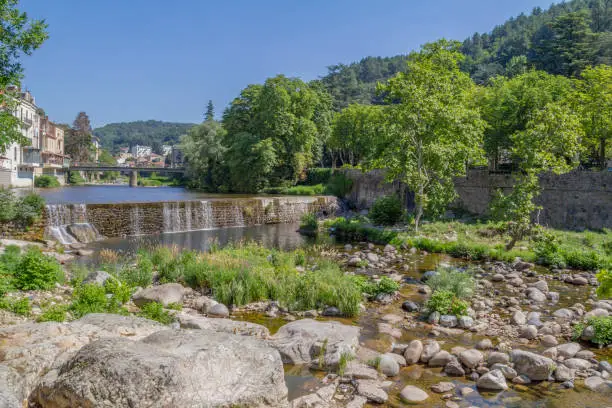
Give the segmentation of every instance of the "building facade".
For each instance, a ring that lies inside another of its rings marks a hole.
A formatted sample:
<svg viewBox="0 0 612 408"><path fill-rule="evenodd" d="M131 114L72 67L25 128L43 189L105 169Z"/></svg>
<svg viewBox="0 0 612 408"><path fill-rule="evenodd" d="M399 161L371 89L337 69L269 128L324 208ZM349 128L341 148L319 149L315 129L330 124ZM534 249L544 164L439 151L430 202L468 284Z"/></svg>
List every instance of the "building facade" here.
<svg viewBox="0 0 612 408"><path fill-rule="evenodd" d="M150 146L138 145L134 145L131 150L133 157L137 158L140 157L150 156L152 152L152 148Z"/></svg>

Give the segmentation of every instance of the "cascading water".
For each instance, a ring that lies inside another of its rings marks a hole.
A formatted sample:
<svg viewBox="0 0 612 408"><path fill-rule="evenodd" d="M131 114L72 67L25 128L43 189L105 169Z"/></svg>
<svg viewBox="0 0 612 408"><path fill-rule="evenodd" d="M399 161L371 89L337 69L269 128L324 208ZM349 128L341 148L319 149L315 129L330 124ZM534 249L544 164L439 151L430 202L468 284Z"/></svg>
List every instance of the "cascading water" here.
<svg viewBox="0 0 612 408"><path fill-rule="evenodd" d="M94 226L87 221L87 208L85 204L50 204L46 206L47 226L47 234L64 245L68 245L78 243L86 243L101 239L100 235Z"/></svg>

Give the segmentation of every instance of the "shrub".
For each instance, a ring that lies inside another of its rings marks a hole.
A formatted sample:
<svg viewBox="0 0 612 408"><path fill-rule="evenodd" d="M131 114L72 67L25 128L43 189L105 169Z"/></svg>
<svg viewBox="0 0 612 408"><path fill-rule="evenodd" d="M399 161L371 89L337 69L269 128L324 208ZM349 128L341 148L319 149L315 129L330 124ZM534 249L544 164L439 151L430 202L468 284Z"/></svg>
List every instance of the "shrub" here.
<svg viewBox="0 0 612 408"><path fill-rule="evenodd" d="M346 196L351 190L353 183L353 181L347 177L344 173L334 173L330 178L325 187L325 194L331 195L342 198Z"/></svg>
<svg viewBox="0 0 612 408"><path fill-rule="evenodd" d="M301 219L300 228L301 229L312 231L316 231L318 228L318 222L316 214L312 212L303 215Z"/></svg>
<svg viewBox="0 0 612 408"><path fill-rule="evenodd" d="M597 296L603 299L606 299L612 297L612 271L607 270L602 268L596 276L599 283L597 290Z"/></svg>
<svg viewBox="0 0 612 408"><path fill-rule="evenodd" d="M425 283L432 288L432 292L440 291L449 292L459 299L463 299L470 298L474 292L474 280L470 272L464 271L450 267L443 267L438 269L436 274L429 278Z"/></svg>
<svg viewBox="0 0 612 408"><path fill-rule="evenodd" d="M27 290L48 289L53 287L54 283L63 281L63 271L60 265L55 258L45 255L37 248L30 248L23 256L16 268L15 273L15 286L20 289Z"/></svg>
<svg viewBox="0 0 612 408"><path fill-rule="evenodd" d="M39 195L34 193L30 193L25 196L19 200L16 213L15 220L23 225L27 226L32 225L35 221L39 219L42 213L45 203L44 199Z"/></svg>
<svg viewBox="0 0 612 408"><path fill-rule="evenodd" d="M43 313L37 318L37 322L45 322L49 321L62 322L66 320L66 314L68 310L68 305L53 305L43 310Z"/></svg>
<svg viewBox="0 0 612 408"><path fill-rule="evenodd" d="M85 183L85 180L83 179L78 171L71 171L68 179L69 184L80 185Z"/></svg>
<svg viewBox="0 0 612 408"><path fill-rule="evenodd" d="M60 184L58 180L55 176L47 175L43 174L35 178L35 187L42 188L51 188L60 187Z"/></svg>
<svg viewBox="0 0 612 408"><path fill-rule="evenodd" d="M153 262L150 257L142 253L139 253L137 258L136 267L125 267L120 270L119 274L119 278L130 286L133 287L147 287L152 284L154 267Z"/></svg>
<svg viewBox="0 0 612 408"><path fill-rule="evenodd" d="M367 277L359 275L354 275L353 278L362 293L365 293L368 297L373 298L381 294L391 294L399 290L399 284L384 275L378 282L374 282L370 281Z"/></svg>
<svg viewBox="0 0 612 408"><path fill-rule="evenodd" d="M595 270L604 265L604 261L600 255L596 252L591 250L587 251L579 250L562 250L561 253L566 265L572 268L587 270Z"/></svg>
<svg viewBox="0 0 612 408"><path fill-rule="evenodd" d="M4 297L6 298L0 299L0 309L4 309L12 312L19 315L24 316L28 316L31 311L31 307L29 299L25 297L17 299L15 299Z"/></svg>
<svg viewBox="0 0 612 408"><path fill-rule="evenodd" d="M489 250L487 246L483 244L482 245L478 244L454 243L448 243L448 246L445 252L449 253L453 257L466 259L471 260L482 260L488 257Z"/></svg>
<svg viewBox="0 0 612 408"><path fill-rule="evenodd" d="M107 292L105 288L99 285L93 284L87 284L76 287L73 297L72 303L70 309L73 315L78 318L90 313L117 313L124 314L125 310L120 307L120 302L113 296L107 297Z"/></svg>
<svg viewBox="0 0 612 408"><path fill-rule="evenodd" d="M142 317L159 322L163 324L169 324L174 321L173 317L164 309L162 304L157 302L150 302L145 304L140 308L141 310L138 314L138 316Z"/></svg>
<svg viewBox="0 0 612 408"><path fill-rule="evenodd" d="M394 225L400 221L404 212L401 201L396 195L392 195L379 198L373 204L369 212L369 217L375 224L382 225Z"/></svg>
<svg viewBox="0 0 612 408"><path fill-rule="evenodd" d="M308 185L326 184L330 179L332 175L333 170L330 168L311 168L306 171L306 176L301 184Z"/></svg>
<svg viewBox="0 0 612 408"><path fill-rule="evenodd" d="M456 297L453 292L446 290L440 290L433 293L431 297L426 304L427 309L431 312L437 311L441 314L446 315L451 314L459 316L465 315L467 313L468 303Z"/></svg>
<svg viewBox="0 0 612 408"><path fill-rule="evenodd" d="M115 278L111 278L106 280L104 287L107 294L111 294L117 302L122 304L126 303L130 300L131 294L131 290L128 284L124 283L119 280Z"/></svg>
<svg viewBox="0 0 612 408"><path fill-rule="evenodd" d="M606 346L612 344L612 316L600 317L595 317L588 320L587 325L593 327L594 331L594 337L590 340L594 343L602 346Z"/></svg>

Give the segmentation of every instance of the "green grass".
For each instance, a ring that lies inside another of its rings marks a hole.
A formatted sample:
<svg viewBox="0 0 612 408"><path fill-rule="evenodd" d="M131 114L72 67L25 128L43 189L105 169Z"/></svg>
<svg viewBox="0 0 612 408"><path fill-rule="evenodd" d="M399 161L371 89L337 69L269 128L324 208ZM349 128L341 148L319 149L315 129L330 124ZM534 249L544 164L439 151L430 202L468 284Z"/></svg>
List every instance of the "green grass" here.
<svg viewBox="0 0 612 408"><path fill-rule="evenodd" d="M138 316L153 320L163 324L169 324L173 322L174 318L166 311L161 303L155 302L145 303L140 309L142 310L138 314Z"/></svg>
<svg viewBox="0 0 612 408"><path fill-rule="evenodd" d="M438 269L436 274L428 279L426 283L432 290L432 292L441 291L447 291L451 293L456 297L462 299L467 299L473 296L475 286L475 282L470 272L468 271L464 271L451 267L442 267Z"/></svg>
<svg viewBox="0 0 612 408"><path fill-rule="evenodd" d="M18 315L23 316L28 316L31 312L31 305L29 299L25 297L17 299L5 297L5 298L0 299L0 309L8 310Z"/></svg>
<svg viewBox="0 0 612 408"><path fill-rule="evenodd" d="M37 318L36 322L45 322L49 321L62 322L66 320L67 310L68 312L69 305L53 305L44 309L42 314Z"/></svg>
<svg viewBox="0 0 612 408"><path fill-rule="evenodd" d="M218 301L227 305L241 306L252 302L266 300L275 300L291 310L303 310L318 309L328 306L338 307L345 316L355 316L358 312L361 295L360 286L349 276L344 274L336 264L317 255L315 248L309 255L299 251L287 252L267 249L255 244L240 244L208 253L203 253L192 251L178 251L166 248L157 248L139 256L138 265L147 258L156 266L156 270L163 281L183 283L196 289L208 292ZM306 259L313 260L302 273L296 270L296 263L304 263Z"/></svg>

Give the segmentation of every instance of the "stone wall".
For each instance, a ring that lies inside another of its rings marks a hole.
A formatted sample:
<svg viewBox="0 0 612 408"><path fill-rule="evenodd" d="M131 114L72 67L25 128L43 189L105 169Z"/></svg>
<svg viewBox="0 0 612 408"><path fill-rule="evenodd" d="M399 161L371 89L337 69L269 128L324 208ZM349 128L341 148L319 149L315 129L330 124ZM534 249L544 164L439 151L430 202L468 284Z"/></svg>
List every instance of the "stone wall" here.
<svg viewBox="0 0 612 408"><path fill-rule="evenodd" d="M574 172L558 176L550 174L541 177L542 194L538 198L536 202L544 208L536 215L540 224L562 229L591 229L612 228L612 172ZM489 174L489 170L469 170L467 177L455 179L455 187L459 197L455 205L460 208L477 215L484 215L487 211L490 200L496 190L500 189L507 193L512 189L513 177L509 174ZM384 171L377 170L365 174L357 170L344 170L346 175L354 181L351 191L345 198L359 209L368 208L377 197L399 192L406 200L409 208L412 202L410 193L400 182L385 183Z"/></svg>

